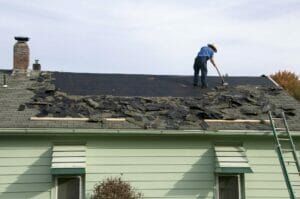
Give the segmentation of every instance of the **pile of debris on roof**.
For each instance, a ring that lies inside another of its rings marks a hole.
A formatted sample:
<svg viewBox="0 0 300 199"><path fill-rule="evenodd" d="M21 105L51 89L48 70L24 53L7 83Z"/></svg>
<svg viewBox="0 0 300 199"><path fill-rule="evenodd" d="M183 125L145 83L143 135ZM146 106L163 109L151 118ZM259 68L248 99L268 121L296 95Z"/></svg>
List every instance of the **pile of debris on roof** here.
<svg viewBox="0 0 300 199"><path fill-rule="evenodd" d="M217 88L213 91L209 91L205 93L200 97L129 97L107 96L80 96L68 95L63 92L57 91L53 83L50 73L41 73L39 77L32 79L35 83L29 89L36 93L31 102L26 103L27 108L35 108L40 110L38 117L71 117L76 118L80 117L89 118L89 122L101 122L106 118L126 118L127 121L143 128L168 129L178 129L181 125L198 126L205 128L205 124L201 123L204 119L223 119L227 120L240 119L260 119L265 118L267 111L272 110L275 116L280 114L283 109L288 116L295 116L295 108L286 106L281 107L277 107L268 100L268 96L275 96L280 94L281 90L274 87L261 87L241 86L224 88L222 87Z"/></svg>

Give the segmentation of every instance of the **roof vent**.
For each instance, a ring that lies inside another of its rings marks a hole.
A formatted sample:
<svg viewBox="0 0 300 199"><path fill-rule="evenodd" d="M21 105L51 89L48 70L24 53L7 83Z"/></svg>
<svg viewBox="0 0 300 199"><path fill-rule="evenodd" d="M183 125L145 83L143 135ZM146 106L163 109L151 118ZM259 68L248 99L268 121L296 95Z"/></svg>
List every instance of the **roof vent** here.
<svg viewBox="0 0 300 199"><path fill-rule="evenodd" d="M41 71L41 64L40 64L38 59L36 59L34 64L32 65L33 69L33 71Z"/></svg>
<svg viewBox="0 0 300 199"><path fill-rule="evenodd" d="M15 37L16 43L14 46L14 52L13 71L13 75L18 74L27 74L28 72L29 62L30 50L28 45L27 44L28 40L29 42L29 38L27 37Z"/></svg>

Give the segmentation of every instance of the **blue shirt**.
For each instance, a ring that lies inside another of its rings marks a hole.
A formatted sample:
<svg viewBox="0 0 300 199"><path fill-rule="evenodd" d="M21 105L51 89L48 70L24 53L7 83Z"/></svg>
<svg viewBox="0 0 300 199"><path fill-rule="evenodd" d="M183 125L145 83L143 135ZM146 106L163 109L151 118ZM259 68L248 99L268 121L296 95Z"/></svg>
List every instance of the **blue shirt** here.
<svg viewBox="0 0 300 199"><path fill-rule="evenodd" d="M207 57L209 59L213 57L214 53L214 52L210 47L206 46L204 46L204 48L203 46L198 54L198 57Z"/></svg>

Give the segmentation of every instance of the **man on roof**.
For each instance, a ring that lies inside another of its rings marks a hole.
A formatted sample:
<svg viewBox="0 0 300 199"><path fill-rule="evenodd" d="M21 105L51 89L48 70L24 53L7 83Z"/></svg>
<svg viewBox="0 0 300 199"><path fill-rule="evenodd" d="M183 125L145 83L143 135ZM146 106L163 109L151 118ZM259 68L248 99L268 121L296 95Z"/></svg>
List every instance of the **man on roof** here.
<svg viewBox="0 0 300 199"><path fill-rule="evenodd" d="M206 78L207 78L207 71L208 73L207 66L207 61L210 60L210 61L215 68L217 69L217 67L213 58L214 57L214 53L217 53L217 49L215 45L213 44L208 44L208 45L201 48L196 58L195 57L194 68L194 80L193 84L194 86L198 86L199 76L199 72L201 69L201 87L203 88L207 88L208 86Z"/></svg>

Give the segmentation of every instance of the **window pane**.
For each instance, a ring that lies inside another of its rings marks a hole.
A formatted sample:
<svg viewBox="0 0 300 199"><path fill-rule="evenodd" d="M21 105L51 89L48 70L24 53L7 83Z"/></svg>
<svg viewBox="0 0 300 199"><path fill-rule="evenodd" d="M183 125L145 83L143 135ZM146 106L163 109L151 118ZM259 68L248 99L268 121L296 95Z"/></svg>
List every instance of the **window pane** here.
<svg viewBox="0 0 300 199"><path fill-rule="evenodd" d="M79 199L80 191L79 192L80 186L80 179L78 178L58 178L58 199Z"/></svg>
<svg viewBox="0 0 300 199"><path fill-rule="evenodd" d="M219 176L219 199L239 199L239 191L238 176Z"/></svg>

